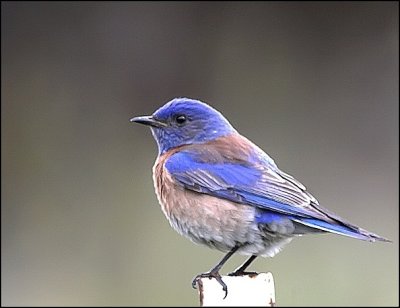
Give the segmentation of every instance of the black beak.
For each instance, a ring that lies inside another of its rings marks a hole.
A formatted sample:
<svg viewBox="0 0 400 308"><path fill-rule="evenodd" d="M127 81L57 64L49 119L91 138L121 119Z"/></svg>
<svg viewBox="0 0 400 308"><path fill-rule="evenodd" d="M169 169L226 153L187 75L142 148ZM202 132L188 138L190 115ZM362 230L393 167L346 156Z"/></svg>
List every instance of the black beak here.
<svg viewBox="0 0 400 308"><path fill-rule="evenodd" d="M142 124L151 126L153 127L162 128L167 126L167 124L156 119L151 116L138 116L140 117L135 117L130 119L130 122L134 122Z"/></svg>

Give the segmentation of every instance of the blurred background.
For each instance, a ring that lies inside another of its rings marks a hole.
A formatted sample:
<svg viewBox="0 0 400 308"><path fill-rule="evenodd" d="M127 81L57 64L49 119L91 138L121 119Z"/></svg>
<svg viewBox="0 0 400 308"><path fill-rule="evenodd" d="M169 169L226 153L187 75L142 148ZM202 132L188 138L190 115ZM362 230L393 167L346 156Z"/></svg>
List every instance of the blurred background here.
<svg viewBox="0 0 400 308"><path fill-rule="evenodd" d="M129 122L133 116L150 114L172 98L185 96L203 100L222 112L238 130L270 154L282 169L303 182L325 207L356 224L391 239L394 243L370 243L333 235L308 236L296 239L273 259L259 258L250 269L274 273L278 305L322 306L329 305L398 306L399 200L399 2L263 2L2 2L1 7L1 224L2 305L61 306L100 306L199 305L197 291L191 288L191 279L215 264L224 254L195 244L177 234L169 225L159 206L154 191L150 172L158 151L149 129ZM233 270L244 260L244 256L235 256L223 269L223 273Z"/></svg>

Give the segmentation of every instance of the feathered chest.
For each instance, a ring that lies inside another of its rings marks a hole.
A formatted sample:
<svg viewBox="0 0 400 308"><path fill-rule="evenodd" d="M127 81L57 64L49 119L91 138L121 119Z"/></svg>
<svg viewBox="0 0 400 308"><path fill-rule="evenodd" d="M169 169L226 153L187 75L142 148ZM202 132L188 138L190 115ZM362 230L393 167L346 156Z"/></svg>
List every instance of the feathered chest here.
<svg viewBox="0 0 400 308"><path fill-rule="evenodd" d="M168 172L165 168L165 164L166 158L162 156L156 159L156 161L153 167L153 180L156 194L161 206L164 213L168 216L166 212L168 207L168 215L170 211L170 207L168 206L170 197L175 189L174 181L168 173Z"/></svg>
<svg viewBox="0 0 400 308"><path fill-rule="evenodd" d="M191 214L190 198L188 198L187 193L184 188L184 187L175 182L165 166L166 160L174 153L169 153L158 157L153 167L153 180L156 194L159 202L164 213L175 229L177 223L181 220L185 220L186 216Z"/></svg>

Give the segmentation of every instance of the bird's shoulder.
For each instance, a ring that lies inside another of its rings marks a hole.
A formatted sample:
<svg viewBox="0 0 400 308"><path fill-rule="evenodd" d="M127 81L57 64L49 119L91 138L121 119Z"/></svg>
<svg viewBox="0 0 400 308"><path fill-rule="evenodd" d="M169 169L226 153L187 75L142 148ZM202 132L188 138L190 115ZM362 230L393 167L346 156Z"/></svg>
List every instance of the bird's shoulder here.
<svg viewBox="0 0 400 308"><path fill-rule="evenodd" d="M230 163L235 164L249 165L257 160L265 160L273 164L273 160L253 143L242 135L234 133L226 136L220 137L205 143L187 144L174 148L166 152L159 157L159 163L172 168L178 164L182 164L190 160L193 163L211 164L213 165Z"/></svg>

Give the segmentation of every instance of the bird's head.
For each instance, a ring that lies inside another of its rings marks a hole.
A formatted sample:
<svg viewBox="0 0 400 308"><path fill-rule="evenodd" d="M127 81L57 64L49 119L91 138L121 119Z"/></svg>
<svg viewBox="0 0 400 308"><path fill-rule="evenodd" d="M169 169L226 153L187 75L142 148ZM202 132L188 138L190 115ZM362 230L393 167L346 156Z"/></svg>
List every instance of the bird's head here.
<svg viewBox="0 0 400 308"><path fill-rule="evenodd" d="M154 137L158 145L160 155L173 148L183 145L197 143L203 143L228 134L235 132L235 130L228 121L224 118L222 114L213 108L206 104L197 100L186 98L177 98L170 101L156 111L150 116L143 116L132 118L130 122L134 122L150 126Z"/></svg>

